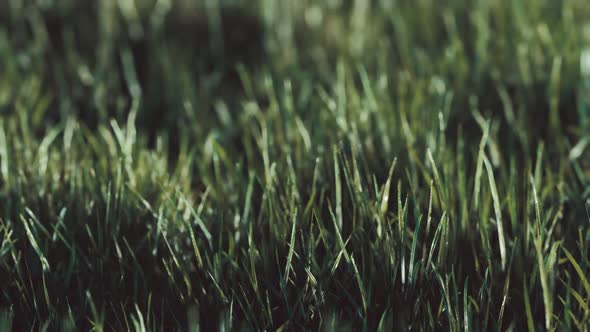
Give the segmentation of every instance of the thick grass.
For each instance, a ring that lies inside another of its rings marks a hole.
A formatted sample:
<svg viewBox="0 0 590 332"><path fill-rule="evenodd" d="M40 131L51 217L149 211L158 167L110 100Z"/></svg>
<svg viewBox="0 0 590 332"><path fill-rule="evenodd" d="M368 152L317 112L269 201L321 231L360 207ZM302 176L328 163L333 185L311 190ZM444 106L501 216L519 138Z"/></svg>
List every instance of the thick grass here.
<svg viewBox="0 0 590 332"><path fill-rule="evenodd" d="M590 315L590 6L578 0L474 1L205 1L199 5L183 1L15 1L0 3L0 330L216 330L303 330L588 330Z"/></svg>

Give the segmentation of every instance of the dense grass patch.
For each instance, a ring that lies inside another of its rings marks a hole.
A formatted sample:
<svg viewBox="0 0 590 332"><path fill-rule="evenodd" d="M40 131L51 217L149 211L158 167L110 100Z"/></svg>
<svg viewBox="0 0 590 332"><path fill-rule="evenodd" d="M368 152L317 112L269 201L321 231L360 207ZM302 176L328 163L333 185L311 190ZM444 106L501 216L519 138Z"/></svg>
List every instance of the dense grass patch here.
<svg viewBox="0 0 590 332"><path fill-rule="evenodd" d="M0 3L0 328L66 330L316 329L335 330L585 330L590 320L590 5L578 0L474 1L216 1L48 1L13 0Z"/></svg>

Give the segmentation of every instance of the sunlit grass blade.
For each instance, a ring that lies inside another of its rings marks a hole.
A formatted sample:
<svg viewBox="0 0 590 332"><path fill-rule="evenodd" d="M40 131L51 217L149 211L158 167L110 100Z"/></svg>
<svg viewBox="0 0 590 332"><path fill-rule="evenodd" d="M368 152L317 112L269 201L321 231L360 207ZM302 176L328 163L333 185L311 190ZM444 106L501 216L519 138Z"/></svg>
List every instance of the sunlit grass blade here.
<svg viewBox="0 0 590 332"><path fill-rule="evenodd" d="M502 214L500 202L492 167L489 161L485 155L482 156L487 172L488 178L493 201L494 208L496 219L497 231L498 235L502 269L504 270L506 267L506 243L505 236L502 219Z"/></svg>

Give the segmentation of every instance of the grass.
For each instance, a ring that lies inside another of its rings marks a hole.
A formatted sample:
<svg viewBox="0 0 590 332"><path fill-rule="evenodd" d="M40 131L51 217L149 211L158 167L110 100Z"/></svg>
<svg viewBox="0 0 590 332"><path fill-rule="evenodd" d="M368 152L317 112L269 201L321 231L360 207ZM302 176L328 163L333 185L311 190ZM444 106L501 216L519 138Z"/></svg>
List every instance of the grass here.
<svg viewBox="0 0 590 332"><path fill-rule="evenodd" d="M0 301L0 330L304 330L588 330L590 315L590 7L578 0L474 1L206 1L201 4L182 1L13 1L0 3Z"/></svg>

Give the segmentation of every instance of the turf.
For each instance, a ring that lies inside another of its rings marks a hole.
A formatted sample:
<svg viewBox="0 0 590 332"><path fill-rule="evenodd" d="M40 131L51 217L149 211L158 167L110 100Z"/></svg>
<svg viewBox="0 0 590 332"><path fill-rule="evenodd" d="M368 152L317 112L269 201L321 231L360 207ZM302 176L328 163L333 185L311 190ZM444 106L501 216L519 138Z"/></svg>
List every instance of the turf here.
<svg viewBox="0 0 590 332"><path fill-rule="evenodd" d="M200 2L163 0L43 1L13 0L0 2L0 330L381 330L588 330L590 319L590 8L583 0L407 1L333 0L329 1L211 0Z"/></svg>

